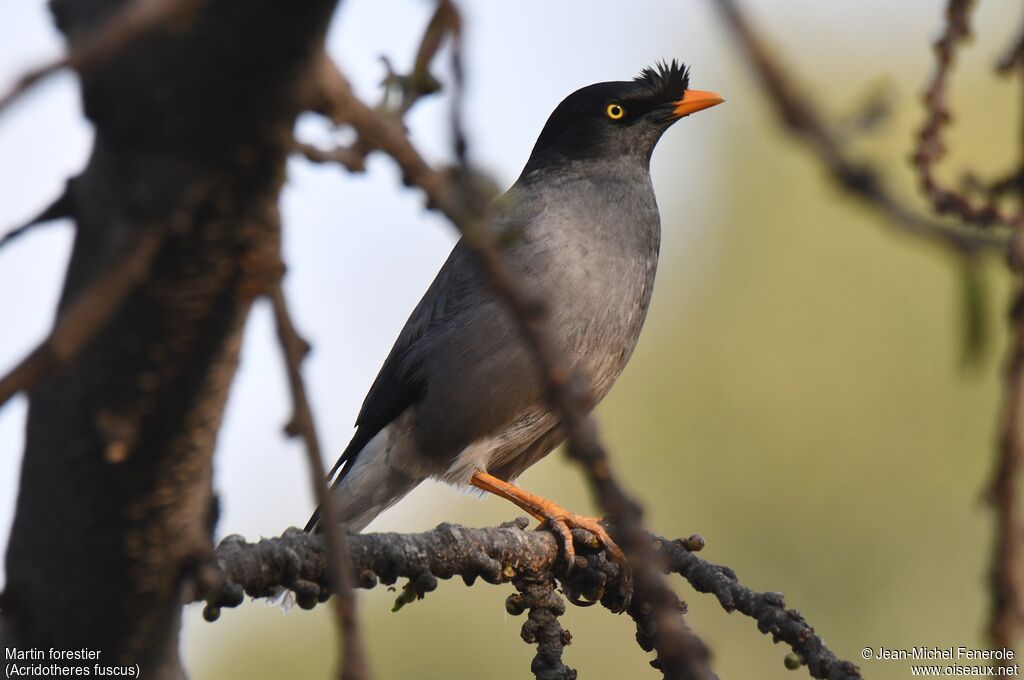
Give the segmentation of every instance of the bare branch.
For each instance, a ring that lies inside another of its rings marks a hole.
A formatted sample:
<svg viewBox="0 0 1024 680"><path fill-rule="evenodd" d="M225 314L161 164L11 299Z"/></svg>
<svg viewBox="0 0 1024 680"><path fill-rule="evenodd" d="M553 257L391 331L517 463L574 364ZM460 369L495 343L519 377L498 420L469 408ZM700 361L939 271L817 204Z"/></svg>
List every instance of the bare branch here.
<svg viewBox="0 0 1024 680"><path fill-rule="evenodd" d="M365 162L366 150L359 148L358 144L347 146L338 146L328 150L323 150L313 145L305 143L296 143L295 148L296 152L300 154L313 163L337 163L350 172L361 173L365 171Z"/></svg>
<svg viewBox="0 0 1024 680"><path fill-rule="evenodd" d="M1006 252L1008 240L1004 237L982 233L926 218L901 201L883 181L876 169L868 164L851 158L835 133L828 125L808 94L798 90L791 77L776 60L767 46L748 21L734 0L714 0L715 5L746 57L785 128L806 143L822 162L831 176L842 188L874 210L891 226L901 232L924 237L958 252L969 254L981 251Z"/></svg>
<svg viewBox="0 0 1024 680"><path fill-rule="evenodd" d="M300 366L310 347L298 333L290 316L280 279L271 286L268 295L272 305L279 340L286 362L286 368L294 412L285 432L292 436L300 436L304 441L313 489L319 506L328 517L334 517L332 496L326 484L326 473L318 436ZM339 647L342 651L339 672L340 680L367 680L371 677L366 652L360 636L346 546L346 538L334 522L326 522L322 528L325 538L329 563L328 580L336 596L333 601L338 625Z"/></svg>
<svg viewBox="0 0 1024 680"><path fill-rule="evenodd" d="M861 677L856 664L838 659L797 610L786 609L784 597L781 593L760 593L743 586L734 572L727 567L711 564L693 554L693 538L662 543L659 552L672 572L681 575L699 592L714 594L723 608L728 612L737 611L756 620L760 631L765 634L770 634L775 642L785 642L798 655L812 677L824 680L855 680Z"/></svg>
<svg viewBox="0 0 1024 680"><path fill-rule="evenodd" d="M458 33L455 29L460 19L450 2L439 2L422 36L411 72L407 75L397 74L388 58L382 57L387 70L384 95L376 110L400 122L421 98L440 91L440 83L431 71L432 63L444 41L450 35ZM353 143L324 150L310 144L297 142L294 149L312 163L337 163L352 173L365 172L365 157L374 149L364 140L358 137ZM340 78L341 74L332 66L326 67L334 71L329 77L313 80L310 95L310 109L326 116L339 126L348 123L348 111L338 106L336 98L332 95L330 83L333 78ZM398 90L399 99L397 103L390 103L392 90Z"/></svg>
<svg viewBox="0 0 1024 680"><path fill-rule="evenodd" d="M0 249L7 245L37 226L56 220L73 216L69 187L66 187L59 197L39 213L20 226L9 231L0 238Z"/></svg>
<svg viewBox="0 0 1024 680"><path fill-rule="evenodd" d="M441 84L431 71L431 65L445 39L450 36L457 38L461 29L461 20L453 5L447 0L442 0L437 3L435 11L425 29L418 48L411 73L407 75L400 75L393 70L388 59L384 60L389 74L385 81L386 87L397 86L401 94L400 101L393 111L398 117L402 117L422 98L440 90Z"/></svg>
<svg viewBox="0 0 1024 680"><path fill-rule="evenodd" d="M1008 74L1015 68L1024 69L1024 21L1022 21L1022 26L1018 35L1006 50L1002 57L998 61L996 66L997 72L1004 74Z"/></svg>
<svg viewBox="0 0 1024 680"><path fill-rule="evenodd" d="M1011 649L1024 614L1024 585L1021 581L1022 526L1018 514L1018 483L1024 451L1020 420L1024 411L1024 283L1019 283L1011 312L1011 326L1012 332L1005 372L1005 393L1000 429L999 454L987 497L995 508L997 529L991 577L992 611L988 631L992 645Z"/></svg>
<svg viewBox="0 0 1024 680"><path fill-rule="evenodd" d="M967 196L940 183L934 173L934 165L946 155L946 148L942 138L942 132L952 119L947 100L947 87L951 68L954 62L957 46L970 36L970 13L974 6L974 0L949 0L946 11L946 26L934 46L936 61L935 72L925 91L923 98L926 110L926 120L918 134L918 142L912 159L919 175L922 189L937 213L957 215L965 223L983 226L995 224L1010 227L1015 219L1000 210L995 199L981 205L975 205Z"/></svg>
<svg viewBox="0 0 1024 680"><path fill-rule="evenodd" d="M416 582L419 596L435 589L437 580L461 576L469 586L478 578L493 584L512 582L519 591L506 600L506 610L515 616L531 609L531 617L523 627L524 639L539 646L533 669L537 677L570 678L572 671L560 663L561 653L572 638L556 622L565 605L551 598L552 575L564 571L556 539L548 532L524 531L528 520L523 519L485 530L445 524L422 534L362 534L349 536L349 554L359 587L372 588L379 582L389 585L404 577ZM798 612L787 608L781 593L758 593L741 584L731 569L706 562L693 553L704 546L700 537L672 541L645 534L645 539L665 571L681 575L699 592L713 594L726 612L737 611L757 621L758 629L799 654L812 677L833 680L859 680L858 666L838 659ZM322 538L291 528L281 536L251 544L239 536L227 536L216 550L216 561L224 577L220 592L211 595L208 606L216 609L241 605L246 594L257 598L273 596L282 586L297 592L299 605L309 609L327 597L327 557ZM580 595L617 612L623 602L617 587L623 578L619 566L591 539L581 541L576 566L570 574L556 577L564 593L576 604L587 604L578 599Z"/></svg>

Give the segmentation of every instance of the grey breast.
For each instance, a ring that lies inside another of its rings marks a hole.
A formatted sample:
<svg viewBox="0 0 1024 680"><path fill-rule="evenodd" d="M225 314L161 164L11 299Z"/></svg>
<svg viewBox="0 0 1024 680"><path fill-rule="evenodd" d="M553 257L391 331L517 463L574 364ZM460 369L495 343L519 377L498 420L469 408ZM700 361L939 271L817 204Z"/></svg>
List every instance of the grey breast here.
<svg viewBox="0 0 1024 680"><path fill-rule="evenodd" d="M635 347L650 301L660 240L660 220L647 169L588 161L585 167L570 166L536 184L522 178L502 201L505 208L492 227L504 233L507 261L531 292L547 301L549 327L575 370L581 371L599 399L608 392ZM487 467L501 477L513 477L560 442L557 418L547 408L544 398L544 380L511 315L489 290L473 258L460 243L455 249L409 321L419 326L402 360L423 389L414 414L413 433L427 473L443 477L466 448L484 439L492 449Z"/></svg>

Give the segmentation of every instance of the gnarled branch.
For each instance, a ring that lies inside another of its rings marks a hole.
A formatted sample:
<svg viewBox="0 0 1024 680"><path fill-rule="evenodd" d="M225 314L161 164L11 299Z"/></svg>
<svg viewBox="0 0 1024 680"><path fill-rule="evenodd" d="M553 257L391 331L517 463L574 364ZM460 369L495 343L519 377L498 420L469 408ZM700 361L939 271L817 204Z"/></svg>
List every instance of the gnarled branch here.
<svg viewBox="0 0 1024 680"><path fill-rule="evenodd" d="M575 605L598 601L611 611L621 611L623 599L619 591L622 575L619 567L588 535L580 537L577 559L568 575L554 536L546 531L525 531L526 519L492 528L469 528L445 523L423 534L365 534L349 536L349 555L359 588L371 588L380 583L391 585L402 577L411 580L405 590L419 597L436 588L436 580L460 577L470 586L479 578L491 584L512 583L519 591L508 598L505 608L515 616L529 610L531 615L522 630L525 641L539 645L532 669L538 678L573 678L575 673L561 662L562 649L572 640L556 621L564 607L551 588L555 582ZM732 569L707 562L694 553L704 546L700 537L672 541L645 534L645 539L661 571L681 575L699 592L713 594L727 612L737 611L756 620L760 631L789 646L802 659L812 677L833 680L858 680L858 666L838 658L797 611L786 608L782 594L755 592L740 583ZM227 536L216 549L216 562L224 576L220 590L207 595L207 618L216 619L222 608L240 605L246 594L257 599L276 595L282 587L294 591L300 607L311 608L330 597L327 554L322 538L291 528L279 537L248 544L242 536ZM634 618L651 614L654 610L639 587L631 607ZM649 640L657 634L656 622L650 620L637 641L649 652Z"/></svg>

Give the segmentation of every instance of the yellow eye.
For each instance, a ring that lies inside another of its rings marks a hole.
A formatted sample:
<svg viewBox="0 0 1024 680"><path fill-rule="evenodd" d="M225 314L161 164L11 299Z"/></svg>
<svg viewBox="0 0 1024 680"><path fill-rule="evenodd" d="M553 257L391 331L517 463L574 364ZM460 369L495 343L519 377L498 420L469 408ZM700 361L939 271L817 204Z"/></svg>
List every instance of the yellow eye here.
<svg viewBox="0 0 1024 680"><path fill-rule="evenodd" d="M606 109L606 113L609 118L613 120L617 120L621 119L625 115L625 111L623 107L617 103L613 103L608 105Z"/></svg>

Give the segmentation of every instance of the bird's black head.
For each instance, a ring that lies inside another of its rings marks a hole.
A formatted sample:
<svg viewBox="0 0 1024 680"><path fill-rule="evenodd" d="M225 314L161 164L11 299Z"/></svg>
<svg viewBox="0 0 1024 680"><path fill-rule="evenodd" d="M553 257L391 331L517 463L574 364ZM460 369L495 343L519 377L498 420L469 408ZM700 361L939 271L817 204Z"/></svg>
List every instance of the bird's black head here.
<svg viewBox="0 0 1024 680"><path fill-rule="evenodd" d="M603 82L582 88L565 98L552 113L536 143L523 175L555 168L572 161L620 158L632 159L647 167L655 145L665 130L680 118L724 101L715 93L689 90L689 69L674 60L670 64L662 63L653 68L646 68L632 81Z"/></svg>

